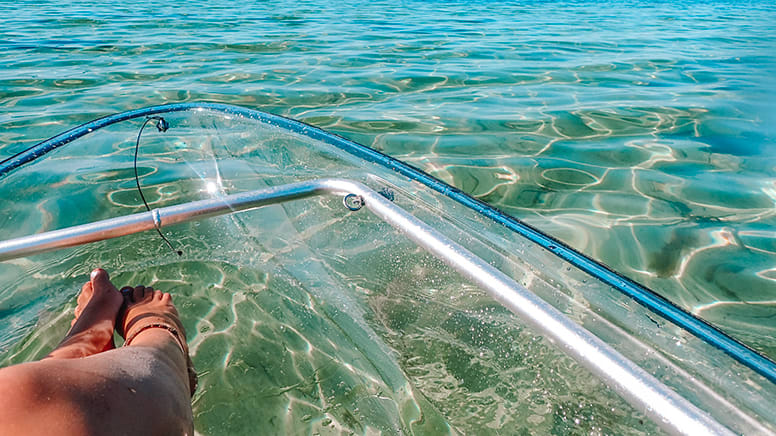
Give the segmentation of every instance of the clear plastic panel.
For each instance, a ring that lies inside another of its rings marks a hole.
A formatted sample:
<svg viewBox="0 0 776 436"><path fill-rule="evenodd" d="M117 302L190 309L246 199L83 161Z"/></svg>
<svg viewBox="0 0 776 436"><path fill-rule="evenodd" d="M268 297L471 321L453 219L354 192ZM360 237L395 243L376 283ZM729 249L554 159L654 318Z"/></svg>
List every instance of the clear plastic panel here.
<svg viewBox="0 0 776 436"><path fill-rule="evenodd" d="M164 233L183 255L179 257L153 231L0 263L0 357L4 365L41 357L57 343L68 326L75 295L93 266L103 266L119 285L149 284L173 293L187 330L201 386L194 398L195 425L199 434L250 434L259 422L269 433L340 432L400 434L481 433L656 433L656 427L499 304L367 211L348 212L337 197L318 197L171 227ZM451 200L383 168L306 137L248 119L203 111L165 114L171 130L161 133L148 125L141 140L138 169L144 194L153 208L320 177L344 177L393 192L396 203L514 278L735 431L750 435L774 430L775 385L541 248ZM98 130L9 174L0 187L0 240L143 211L132 168L135 142L142 118Z"/></svg>

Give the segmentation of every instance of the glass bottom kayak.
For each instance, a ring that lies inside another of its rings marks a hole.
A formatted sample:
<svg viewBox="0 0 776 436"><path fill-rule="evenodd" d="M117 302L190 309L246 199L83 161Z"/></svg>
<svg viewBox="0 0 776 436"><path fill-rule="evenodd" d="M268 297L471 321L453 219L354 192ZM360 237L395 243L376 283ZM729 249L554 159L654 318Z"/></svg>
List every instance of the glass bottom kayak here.
<svg viewBox="0 0 776 436"><path fill-rule="evenodd" d="M193 401L196 431L201 434L253 434L259 428L270 434L615 433L689 432L699 416L701 429L763 435L776 429L774 364L652 293L531 228L402 163L363 146L300 123L248 109L216 104L184 104L148 108L108 117L66 132L0 164L0 260L0 362L5 365L42 357L60 340L69 325L75 295L93 267L105 267L117 284L145 284L174 293L201 382ZM146 231L87 243L52 245L27 239L20 252L18 238L109 220L146 213ZM294 188L292 195L242 209L234 200L257 192L275 194ZM204 219L195 207L186 221L170 215L191 204L225 209ZM341 182L337 189L301 196L299 186ZM546 320L544 310L578 331L575 337ZM137 177L152 213L146 212L135 182L134 155L138 139ZM154 130L155 119L138 135L148 116L163 117L170 130ZM624 373L608 370L601 360L621 356ZM422 231L414 233L402 220L418 221ZM651 395L669 392L665 406ZM645 390L625 381L630 376L645 384ZM173 250L153 230L162 230Z"/></svg>

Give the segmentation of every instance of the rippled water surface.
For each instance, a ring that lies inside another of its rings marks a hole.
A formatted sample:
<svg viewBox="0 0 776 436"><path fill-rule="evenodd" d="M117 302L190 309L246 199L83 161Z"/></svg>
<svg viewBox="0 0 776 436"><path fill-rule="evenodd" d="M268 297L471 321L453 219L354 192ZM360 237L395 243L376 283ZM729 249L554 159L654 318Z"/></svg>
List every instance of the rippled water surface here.
<svg viewBox="0 0 776 436"><path fill-rule="evenodd" d="M143 1L98 5L72 1L0 3L0 159L61 131L103 115L149 105L185 101L215 101L242 105L300 119L398 157L533 225L649 287L762 352L776 359L776 109L776 6L771 2L603 2L380 1L206 2L173 0L163 4ZM224 265L201 265L239 281Z"/></svg>

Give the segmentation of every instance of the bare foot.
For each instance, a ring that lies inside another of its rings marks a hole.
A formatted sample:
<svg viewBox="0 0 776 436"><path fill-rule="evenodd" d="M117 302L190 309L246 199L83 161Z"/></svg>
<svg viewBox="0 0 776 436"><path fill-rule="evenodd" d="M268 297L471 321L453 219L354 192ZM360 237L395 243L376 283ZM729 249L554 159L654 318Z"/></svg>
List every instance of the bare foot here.
<svg viewBox="0 0 776 436"><path fill-rule="evenodd" d="M123 298L116 288L110 281L107 272L99 268L92 271L89 282L84 285L79 296L74 318L70 330L58 346L45 358L76 358L85 357L115 348L113 340L113 332L118 314L122 304Z"/></svg>
<svg viewBox="0 0 776 436"><path fill-rule="evenodd" d="M148 287L138 286L132 289L122 287L122 291L127 297L124 319L119 322L122 329L118 332L126 338L124 346L159 346L160 342L166 342L168 352L172 355L173 360L182 362L185 367L185 375L181 378L187 383L191 396L197 387L197 376L188 353L185 331L180 321L178 312L173 304L171 295Z"/></svg>

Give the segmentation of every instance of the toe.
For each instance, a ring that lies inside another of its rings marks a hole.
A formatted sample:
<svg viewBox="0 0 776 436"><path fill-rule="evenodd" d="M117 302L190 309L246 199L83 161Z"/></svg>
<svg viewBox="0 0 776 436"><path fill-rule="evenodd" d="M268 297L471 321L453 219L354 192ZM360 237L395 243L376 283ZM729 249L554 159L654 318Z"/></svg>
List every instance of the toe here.
<svg viewBox="0 0 776 436"><path fill-rule="evenodd" d="M71 323L71 327L80 316L84 309L88 303L93 293L93 290L91 282L86 282L82 287L81 292L77 298L77 303L76 307L74 311L74 318Z"/></svg>
<svg viewBox="0 0 776 436"><path fill-rule="evenodd" d="M91 281L87 281L82 287L81 291L81 295L79 295L79 304L81 299L82 296L89 297L91 296L92 290L93 290Z"/></svg>
<svg viewBox="0 0 776 436"><path fill-rule="evenodd" d="M108 290L116 292L117 290L116 288L110 280L107 272L101 268L97 268L92 271L90 278L90 282L94 290L103 291Z"/></svg>
<svg viewBox="0 0 776 436"><path fill-rule="evenodd" d="M91 282L86 282L82 287L81 292L77 299L77 304L81 311L83 309L90 299L93 293L93 287Z"/></svg>
<svg viewBox="0 0 776 436"><path fill-rule="evenodd" d="M161 291L157 290L153 291L154 295L154 299L161 302L163 294Z"/></svg>
<svg viewBox="0 0 776 436"><path fill-rule="evenodd" d="M137 303L143 300L145 296L145 287L143 286L136 286L133 291L132 294L132 301Z"/></svg>

